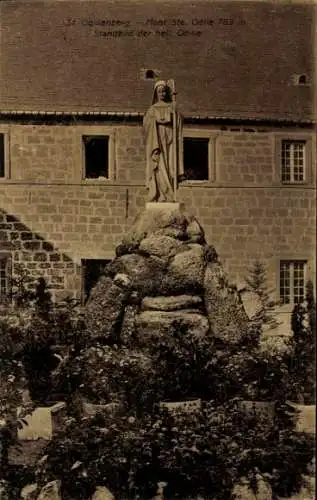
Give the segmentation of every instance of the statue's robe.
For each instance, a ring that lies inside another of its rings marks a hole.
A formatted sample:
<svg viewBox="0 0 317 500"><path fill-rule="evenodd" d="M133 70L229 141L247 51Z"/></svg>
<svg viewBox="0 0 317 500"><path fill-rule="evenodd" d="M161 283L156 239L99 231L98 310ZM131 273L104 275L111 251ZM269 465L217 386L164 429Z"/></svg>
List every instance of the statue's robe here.
<svg viewBox="0 0 317 500"><path fill-rule="evenodd" d="M176 118L176 141L173 140L173 112L172 103L168 102L157 102L150 107L146 113L143 123L145 132L146 142L146 170L147 186L149 190L149 201L174 201L174 178L175 174L174 159L174 149L176 146L176 176L182 173L183 169L182 160L182 118L178 111L175 112ZM153 153L158 152L158 162L154 161ZM163 119L168 121L163 124L158 122Z"/></svg>

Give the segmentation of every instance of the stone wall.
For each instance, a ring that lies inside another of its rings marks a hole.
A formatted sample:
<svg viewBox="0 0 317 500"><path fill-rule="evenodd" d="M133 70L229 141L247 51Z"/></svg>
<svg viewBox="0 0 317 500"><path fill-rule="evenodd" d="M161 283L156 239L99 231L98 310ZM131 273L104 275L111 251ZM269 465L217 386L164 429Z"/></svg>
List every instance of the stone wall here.
<svg viewBox="0 0 317 500"><path fill-rule="evenodd" d="M5 255L9 259L11 271L14 278L21 277L24 272L33 280L42 275L49 285L54 298L62 298L68 295L75 296L79 296L81 288L81 270L79 265L66 253L61 251L51 240L47 239L43 236L43 231L33 231L27 226L17 217L0 209L0 253ZM15 284L11 281L11 287Z"/></svg>
<svg viewBox="0 0 317 500"><path fill-rule="evenodd" d="M9 154L6 164L9 175L7 179L0 179L1 220L0 236L0 251L13 251L13 262L24 262L32 273L44 273L56 290L64 288L78 294L80 289L80 259L105 259L113 257L115 248L139 211L144 208L146 199L143 137L141 124L79 124L57 125L1 124L0 131L7 134L7 150ZM215 174L214 181L185 182L180 187L178 197L198 218L205 229L207 240L215 246L232 280L238 282L242 280L251 261L259 258L268 266L270 283L276 288L278 259L307 259L309 275L314 276L315 250L315 174L310 172L308 182L304 185L283 186L278 180L276 170L276 138L283 136L283 131L271 129L249 132L223 131L214 127L202 127L204 135L210 136L213 145L212 162ZM83 179L83 156L82 135L106 134L110 136L110 180ZM312 161L314 165L316 148L313 131L305 134L313 138ZM185 135L191 136L196 127L185 127ZM289 136L290 131L286 130L284 135Z"/></svg>
<svg viewBox="0 0 317 500"><path fill-rule="evenodd" d="M82 135L108 135L111 139L111 174L112 180L117 180L123 183L143 183L144 177L144 142L142 128L137 125L127 125L121 126L111 123L104 125L15 125L10 127L0 126L0 131L9 132L10 140L10 178L14 181L37 183L72 183L81 182L83 178L83 165L84 161Z"/></svg>
<svg viewBox="0 0 317 500"><path fill-rule="evenodd" d="M269 183L270 185L274 180L274 165L272 165L272 153L274 146L274 136L271 132L263 133L245 133L224 132L218 137L217 144L217 177L220 182L244 184L246 183L261 184Z"/></svg>

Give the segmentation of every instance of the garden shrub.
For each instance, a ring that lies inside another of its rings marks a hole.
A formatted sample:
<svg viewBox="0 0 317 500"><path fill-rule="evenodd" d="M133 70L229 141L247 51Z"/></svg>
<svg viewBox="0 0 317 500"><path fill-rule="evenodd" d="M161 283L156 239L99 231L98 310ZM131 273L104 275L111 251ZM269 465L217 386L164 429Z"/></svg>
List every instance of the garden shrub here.
<svg viewBox="0 0 317 500"><path fill-rule="evenodd" d="M10 472L10 466L8 458L10 445L17 445L17 427L21 428L24 423L24 417L32 411L34 407L33 404L24 400L24 395L27 388L27 378L23 362L23 348L21 345L21 332L17 326L18 316L12 315L7 318L4 316L0 317L0 479L7 479ZM27 317L23 317L22 320L28 322Z"/></svg>
<svg viewBox="0 0 317 500"><path fill-rule="evenodd" d="M274 340L260 341L259 328L252 324L247 334L236 347L218 343L208 336L204 338L195 338L182 329L176 322L169 333L157 334L156 342L143 346L138 344L138 340L129 335L125 345L89 345L69 357L60 367L55 375L56 383L55 390L63 395L65 399L75 391L90 402L104 404L118 399L124 402L128 408L138 409L138 411L149 410L154 403L161 401L178 401L186 399L199 398L204 400L215 399L222 402L237 396L247 399L267 401L287 398L289 382L288 366L292 350L290 345L280 339Z"/></svg>
<svg viewBox="0 0 317 500"><path fill-rule="evenodd" d="M258 471L266 476L271 483L274 493L288 495L299 490L302 484L302 474L306 472L307 466L315 451L310 436L295 434L286 423L287 417L283 408L279 408L279 417L272 428L266 427L261 419L247 416L237 408L238 399L219 407L211 401L200 409L189 413L179 410L172 414L165 409L156 408L155 412L138 417L133 413L98 416L92 419L74 420L48 446L46 468L42 471L43 481L57 478L62 481L65 500L82 488L93 491L96 485L106 485L117 498L151 498L155 493L158 481L167 483L164 493L166 498L185 498L200 495L219 500L228 500L233 486L242 476L246 476L252 481Z"/></svg>
<svg viewBox="0 0 317 500"><path fill-rule="evenodd" d="M293 351L291 341L279 338L263 339L254 337L254 333L251 329L251 339L245 338L243 343L236 346L215 345L210 359L203 368L201 378L210 389L211 396L222 402L234 397L239 397L250 400L265 401L284 400L288 398L291 382L289 372L289 366Z"/></svg>
<svg viewBox="0 0 317 500"><path fill-rule="evenodd" d="M70 358L67 363L63 364L55 374L57 390L67 395L77 392L85 400L97 404L111 403L115 400L123 400L128 406L145 405L146 388L150 383L154 372L151 359L141 352L122 346L110 346L97 344L81 350L79 354Z"/></svg>
<svg viewBox="0 0 317 500"><path fill-rule="evenodd" d="M20 300L18 308L10 309L0 321L0 329L3 333L0 345L0 359L9 360L0 367L0 375L5 380L4 389L0 388L0 404L7 398L13 410L20 405L28 374L30 381L41 373L47 373L42 385L46 390L42 400L38 386L32 393L37 401L44 401L57 394L70 403L68 421L46 449L47 458L35 473L40 485L52 479L61 479L63 499L87 499L98 485L105 485L119 498L151 498L156 493L158 481L166 483L165 494L167 498L184 498L200 494L218 500L229 499L233 485L246 475L253 485L258 471L267 476L275 494L287 496L299 489L308 464L313 457L313 445L311 436L294 432L294 423L283 403L291 392L295 378L291 377L294 342L277 339L260 339L264 317L252 323L238 345L226 345L209 337L193 338L176 322L168 334L158 332L157 341L143 347L129 330L113 345L92 343L81 309L70 300L53 305L44 282L39 282L37 292L29 302ZM271 426L260 416L250 416L241 410L240 399L277 401L275 422ZM96 404L121 402L120 411L114 414L98 414L92 418L83 417L76 403L85 400ZM202 398L202 409L189 412L180 411L173 414L156 404L162 401L178 401L193 398ZM41 366L34 377L37 362L44 352L49 356L59 349L64 359L56 370ZM293 318L297 325L297 339L309 333L300 309Z"/></svg>
<svg viewBox="0 0 317 500"><path fill-rule="evenodd" d="M204 397L206 392L201 373L211 354L211 339L194 339L175 323L173 330L168 334L159 334L156 342L145 347L140 345L131 335L127 335L126 345L107 345L95 343L84 347L81 351L60 366L55 375L57 390L66 394L76 391L90 402L104 404L118 399L123 400L127 407L147 412L157 402L163 400L179 400L189 397Z"/></svg>

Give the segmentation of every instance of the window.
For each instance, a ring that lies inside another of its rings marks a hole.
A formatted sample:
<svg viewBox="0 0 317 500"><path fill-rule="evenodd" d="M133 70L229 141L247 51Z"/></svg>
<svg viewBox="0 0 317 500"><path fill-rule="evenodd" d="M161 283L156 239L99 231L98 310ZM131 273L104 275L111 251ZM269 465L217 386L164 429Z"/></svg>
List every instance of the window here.
<svg viewBox="0 0 317 500"><path fill-rule="evenodd" d="M292 82L293 85L298 86L306 86L310 84L310 80L308 75L306 74L293 74L291 78Z"/></svg>
<svg viewBox="0 0 317 500"><path fill-rule="evenodd" d="M5 153L4 138L4 134L0 133L0 178L6 177L5 176Z"/></svg>
<svg viewBox="0 0 317 500"><path fill-rule="evenodd" d="M304 73L303 75L300 75L298 79L298 83L301 84L306 84L307 82L307 77Z"/></svg>
<svg viewBox="0 0 317 500"><path fill-rule="evenodd" d="M282 143L281 159L282 163L282 170L281 172L282 182L288 183L293 183L305 181L305 141L295 140L296 141L288 140L283 140Z"/></svg>
<svg viewBox="0 0 317 500"><path fill-rule="evenodd" d="M93 179L101 177L105 178L109 178L109 136L98 135L90 136L83 136L85 160L85 166L84 177L89 179Z"/></svg>
<svg viewBox="0 0 317 500"><path fill-rule="evenodd" d="M280 261L280 300L281 304L292 304L299 303L303 301L305 297L305 275L306 261Z"/></svg>
<svg viewBox="0 0 317 500"><path fill-rule="evenodd" d="M0 300L9 295L10 289L10 260L8 256L1 256L0 254Z"/></svg>
<svg viewBox="0 0 317 500"><path fill-rule="evenodd" d="M89 297L91 291L96 284L100 276L103 274L105 267L110 261L109 259L83 259L82 262L83 277L82 288L83 302L85 303Z"/></svg>
<svg viewBox="0 0 317 500"><path fill-rule="evenodd" d="M142 80L154 80L159 77L161 73L158 69L150 68L142 68L140 71L140 76Z"/></svg>
<svg viewBox="0 0 317 500"><path fill-rule="evenodd" d="M185 137L183 145L184 167L184 172L182 180L209 180L209 138Z"/></svg>

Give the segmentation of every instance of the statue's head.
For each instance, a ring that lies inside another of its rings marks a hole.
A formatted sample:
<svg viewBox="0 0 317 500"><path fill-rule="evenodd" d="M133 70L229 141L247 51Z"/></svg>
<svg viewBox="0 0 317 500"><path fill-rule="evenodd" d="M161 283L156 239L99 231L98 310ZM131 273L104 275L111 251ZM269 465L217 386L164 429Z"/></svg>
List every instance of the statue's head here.
<svg viewBox="0 0 317 500"><path fill-rule="evenodd" d="M172 94L171 89L168 85L166 81L162 80L160 80L155 83L154 89L154 93L152 103L153 104L157 102L171 102L172 100Z"/></svg>

